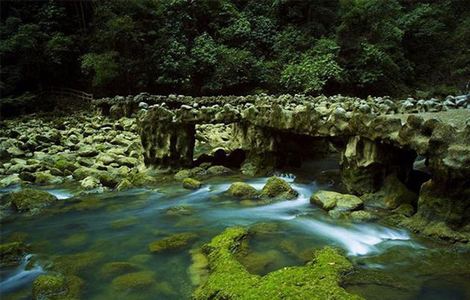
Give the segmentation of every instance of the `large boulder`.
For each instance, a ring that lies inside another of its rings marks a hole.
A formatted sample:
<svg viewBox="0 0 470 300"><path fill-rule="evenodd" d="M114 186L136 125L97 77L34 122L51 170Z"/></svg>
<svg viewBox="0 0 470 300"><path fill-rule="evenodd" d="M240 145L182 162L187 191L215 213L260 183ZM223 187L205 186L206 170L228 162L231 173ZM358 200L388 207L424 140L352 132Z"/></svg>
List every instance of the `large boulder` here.
<svg viewBox="0 0 470 300"><path fill-rule="evenodd" d="M27 188L17 192L12 192L8 197L11 202L12 208L19 212L25 212L29 213L34 214L38 212L42 209L48 206L57 200L55 196L45 191L31 189Z"/></svg>
<svg viewBox="0 0 470 300"><path fill-rule="evenodd" d="M258 192L255 188L248 184L243 182L236 182L232 183L228 190L228 194L234 197L241 198L254 198L258 196Z"/></svg>
<svg viewBox="0 0 470 300"><path fill-rule="evenodd" d="M346 194L342 194L337 192L320 190L311 195L310 202L327 211L333 210L346 211L352 211L360 209L363 207L363 201L359 197L352 195Z"/></svg>
<svg viewBox="0 0 470 300"><path fill-rule="evenodd" d="M273 198L292 199L296 198L298 196L298 192L293 189L286 181L280 178L276 177L270 177L261 192L261 196L269 198Z"/></svg>

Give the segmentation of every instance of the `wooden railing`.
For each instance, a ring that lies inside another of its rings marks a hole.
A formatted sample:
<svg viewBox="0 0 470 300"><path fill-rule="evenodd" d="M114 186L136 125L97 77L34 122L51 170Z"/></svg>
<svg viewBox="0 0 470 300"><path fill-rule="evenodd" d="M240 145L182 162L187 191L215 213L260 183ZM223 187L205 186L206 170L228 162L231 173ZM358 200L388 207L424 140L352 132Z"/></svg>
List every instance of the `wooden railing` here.
<svg viewBox="0 0 470 300"><path fill-rule="evenodd" d="M42 91L40 95L42 96L47 95L52 95L62 97L71 97L83 100L83 101L90 102L94 99L92 94L86 92L73 89L69 88L65 88L53 87L46 90Z"/></svg>

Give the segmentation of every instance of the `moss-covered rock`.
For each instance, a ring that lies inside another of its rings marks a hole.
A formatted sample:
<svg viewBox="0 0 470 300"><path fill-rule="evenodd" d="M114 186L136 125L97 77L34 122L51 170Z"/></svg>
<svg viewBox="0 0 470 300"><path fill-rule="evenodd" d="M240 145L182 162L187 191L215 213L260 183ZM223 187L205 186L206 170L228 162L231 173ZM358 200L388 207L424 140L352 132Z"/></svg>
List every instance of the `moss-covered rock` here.
<svg viewBox="0 0 470 300"><path fill-rule="evenodd" d="M215 165L217 166L212 166L207 169L207 172L208 176L224 176L229 175L233 173L231 169L224 166Z"/></svg>
<svg viewBox="0 0 470 300"><path fill-rule="evenodd" d="M168 216L188 216L193 214L194 213L194 209L188 206L176 206L168 209L167 210L165 214Z"/></svg>
<svg viewBox="0 0 470 300"><path fill-rule="evenodd" d="M120 229L128 227L135 225L139 222L139 220L138 218L134 216L130 216L130 217L120 219L112 221L111 223L111 227L114 229Z"/></svg>
<svg viewBox="0 0 470 300"><path fill-rule="evenodd" d="M58 300L73 300L80 299L80 295L83 289L85 283L82 279L76 276L71 275L67 276L60 274L45 274L39 276L34 280L32 290L32 295L34 300L41 300L45 299Z"/></svg>
<svg viewBox="0 0 470 300"><path fill-rule="evenodd" d="M81 232L73 234L62 240L62 244L66 247L75 247L84 245L87 242L88 238L88 234L84 232Z"/></svg>
<svg viewBox="0 0 470 300"><path fill-rule="evenodd" d="M38 171L40 172L35 172L33 175L35 179L35 182L36 184L47 185L59 184L63 182L62 178L52 175L50 171Z"/></svg>
<svg viewBox="0 0 470 300"><path fill-rule="evenodd" d="M79 274L91 268L103 258L104 254L100 252L88 251L75 254L65 255L56 257L53 261L53 269L61 273L68 275L74 275Z"/></svg>
<svg viewBox="0 0 470 300"><path fill-rule="evenodd" d="M21 260L27 249L26 245L21 242L16 241L12 242L4 243L0 244L0 267L6 267L18 265L21 261Z"/></svg>
<svg viewBox="0 0 470 300"><path fill-rule="evenodd" d="M266 235L271 236L274 234L278 233L280 229L280 227L279 223L273 222L260 222L253 225L249 228L249 231L250 235L257 236L261 236Z"/></svg>
<svg viewBox="0 0 470 300"><path fill-rule="evenodd" d="M191 170L189 169L179 170L174 176L174 179L177 180L182 180L191 176Z"/></svg>
<svg viewBox="0 0 470 300"><path fill-rule="evenodd" d="M193 190L198 189L201 187L202 183L199 181L195 179L191 178L184 178L182 184L183 184L183 188Z"/></svg>
<svg viewBox="0 0 470 300"><path fill-rule="evenodd" d="M18 175L19 174L13 174L0 179L0 188L2 188L17 184L20 184L22 180Z"/></svg>
<svg viewBox="0 0 470 300"><path fill-rule="evenodd" d="M134 187L133 185L128 179L124 178L125 179L122 179L116 187L117 192L118 191L122 191L133 188Z"/></svg>
<svg viewBox="0 0 470 300"><path fill-rule="evenodd" d="M261 196L271 198L293 199L298 196L298 192L293 189L286 181L278 177L270 177L267 182L263 188L261 192Z"/></svg>
<svg viewBox="0 0 470 300"><path fill-rule="evenodd" d="M207 278L209 274L208 265L208 260L200 248L190 250L191 258L191 264L189 268L188 272L190 276L191 283L195 286L202 284Z"/></svg>
<svg viewBox="0 0 470 300"><path fill-rule="evenodd" d="M234 197L247 199L252 198L254 198L258 196L258 192L255 188L248 184L243 182L235 182L233 183L232 183L228 190L228 194Z"/></svg>
<svg viewBox="0 0 470 300"><path fill-rule="evenodd" d="M61 275L41 275L35 279L33 283L32 292L33 299L60 299L60 297L65 297L67 290L66 280L65 276Z"/></svg>
<svg viewBox="0 0 470 300"><path fill-rule="evenodd" d="M358 211L354 211L350 213L350 216L353 221L360 222L367 222L372 221L377 219L377 216L368 211L360 210Z"/></svg>
<svg viewBox="0 0 470 300"><path fill-rule="evenodd" d="M112 288L118 291L123 292L129 292L129 291L133 292L141 290L149 289L156 284L155 276L154 272L148 271L142 271L138 272L135 272L122 275L117 277L113 280L111 284Z"/></svg>
<svg viewBox="0 0 470 300"><path fill-rule="evenodd" d="M97 188L101 186L99 179L93 176L88 176L86 177L80 181L80 184L83 189L87 190L91 190Z"/></svg>
<svg viewBox="0 0 470 300"><path fill-rule="evenodd" d="M398 214L403 215L407 217L411 217L415 212L415 208L410 204L405 203L400 205L395 209L394 208L393 212Z"/></svg>
<svg viewBox="0 0 470 300"><path fill-rule="evenodd" d="M11 204L14 209L19 212L25 212L29 213L34 214L38 212L42 209L48 206L57 200L57 198L49 193L44 191L31 189L24 189L17 192L13 192L7 197L11 200Z"/></svg>
<svg viewBox="0 0 470 300"><path fill-rule="evenodd" d="M363 201L358 197L353 195L345 194L329 191L320 190L311 195L310 202L316 205L325 210L329 211L334 209L344 211L352 211L357 210L363 207Z"/></svg>
<svg viewBox="0 0 470 300"><path fill-rule="evenodd" d="M208 260L208 268L210 272L205 282L199 286L193 294L193 299L361 299L360 297L346 292L339 284L341 273L351 270L352 266L348 260L332 248L325 248L317 252L313 261L302 267L287 267L261 276L250 274L247 270L235 257L241 243L247 236L247 231L242 228L237 227L227 229L202 248Z"/></svg>
<svg viewBox="0 0 470 300"><path fill-rule="evenodd" d="M78 166L74 163L68 160L64 159L60 159L55 162L54 167L58 169L64 173L65 171L74 172L77 168Z"/></svg>
<svg viewBox="0 0 470 300"><path fill-rule="evenodd" d="M104 278L113 278L124 274L138 271L141 268L137 265L132 263L126 262L112 262L104 264L100 270L100 275Z"/></svg>
<svg viewBox="0 0 470 300"><path fill-rule="evenodd" d="M282 254L277 250L272 249L262 252L257 252L259 251L254 252L250 251L245 255L238 258L240 262L244 265L249 272L253 274L259 274L261 275L266 273L266 270L273 266L275 266L277 262L282 261Z"/></svg>
<svg viewBox="0 0 470 300"><path fill-rule="evenodd" d="M170 250L177 250L185 248L190 245L190 243L197 239L198 235L195 233L190 232L181 233L175 234L157 241L150 243L148 247L150 252L154 253L158 253Z"/></svg>

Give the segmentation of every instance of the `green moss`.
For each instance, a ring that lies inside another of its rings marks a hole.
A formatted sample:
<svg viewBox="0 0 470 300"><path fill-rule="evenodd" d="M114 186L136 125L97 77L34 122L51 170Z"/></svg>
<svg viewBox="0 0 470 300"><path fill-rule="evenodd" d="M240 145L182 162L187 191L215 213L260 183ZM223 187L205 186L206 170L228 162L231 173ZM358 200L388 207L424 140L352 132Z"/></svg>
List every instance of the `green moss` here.
<svg viewBox="0 0 470 300"><path fill-rule="evenodd" d="M360 210L359 211L355 211L351 212L350 216L352 220L359 222L367 222L372 221L377 219L377 216L368 211Z"/></svg>
<svg viewBox="0 0 470 300"><path fill-rule="evenodd" d="M143 266L147 265L148 262L151 261L152 257L152 255L146 254L137 254L139 255L135 255L130 258L129 257L129 262L133 264L135 264Z"/></svg>
<svg viewBox="0 0 470 300"><path fill-rule="evenodd" d="M146 186L153 185L157 182L156 178L151 176L146 172L134 172L129 175L127 179L131 182L133 186Z"/></svg>
<svg viewBox="0 0 470 300"><path fill-rule="evenodd" d="M9 242L20 242L24 243L27 239L29 236L29 234L25 232L14 232L10 234L7 240Z"/></svg>
<svg viewBox="0 0 470 300"><path fill-rule="evenodd" d="M48 171L40 171L42 172L38 172L34 173L35 179L35 183L38 184L44 185L57 184L62 182L63 181L59 178L53 175Z"/></svg>
<svg viewBox="0 0 470 300"><path fill-rule="evenodd" d="M271 198L293 199L298 196L298 192L293 189L286 181L280 178L276 177L270 177L261 192L261 196Z"/></svg>
<svg viewBox="0 0 470 300"><path fill-rule="evenodd" d="M193 299L362 299L358 296L350 294L338 285L341 273L348 271L353 267L348 260L332 248L325 248L317 252L313 261L304 266L298 267L287 267L270 273L264 276L250 274L235 257L235 255L243 241L247 236L247 231L242 228L237 227L227 229L221 234L213 238L211 242L205 245L203 249L208 259L208 266L210 273L206 281L196 289L193 295Z"/></svg>
<svg viewBox="0 0 470 300"><path fill-rule="evenodd" d="M177 180L182 180L191 176L191 170L187 169L186 169L178 171L174 176L174 179Z"/></svg>
<svg viewBox="0 0 470 300"><path fill-rule="evenodd" d="M148 247L150 252L154 253L158 253L170 250L182 249L186 247L199 236L196 233L186 232L182 233L175 234L157 241L150 243Z"/></svg>
<svg viewBox="0 0 470 300"><path fill-rule="evenodd" d="M29 189L24 189L17 192L12 192L9 196L12 205L15 210L19 212L23 212L36 213L41 209L53 203L57 198L47 192L39 190Z"/></svg>
<svg viewBox="0 0 470 300"><path fill-rule="evenodd" d="M165 214L168 216L188 216L193 214L194 213L194 209L188 206L176 206L168 209Z"/></svg>
<svg viewBox="0 0 470 300"><path fill-rule="evenodd" d="M62 297L64 297L67 292L66 279L63 275L41 275L35 279L33 283L32 291L33 299L59 299Z"/></svg>
<svg viewBox="0 0 470 300"><path fill-rule="evenodd" d="M86 198L77 203L74 204L68 207L68 209L81 211L85 211L99 209L105 206L105 202L97 198Z"/></svg>
<svg viewBox="0 0 470 300"><path fill-rule="evenodd" d="M136 217L132 216L130 217L116 220L111 222L111 227L114 229L120 229L132 226L138 223L139 219Z"/></svg>
<svg viewBox="0 0 470 300"><path fill-rule="evenodd" d="M111 278L124 274L138 271L141 268L135 264L127 262L111 262L103 265L100 271L100 275L104 278Z"/></svg>
<svg viewBox="0 0 470 300"><path fill-rule="evenodd" d="M124 178L119 183L116 188L117 191L122 191L133 188L134 187L133 185L128 179Z"/></svg>
<svg viewBox="0 0 470 300"><path fill-rule="evenodd" d="M172 285L167 281L161 281L163 282L159 282L155 285L155 289L158 294L162 294L168 296L176 295L176 292Z"/></svg>
<svg viewBox="0 0 470 300"><path fill-rule="evenodd" d="M258 196L258 192L255 188L248 184L243 182L234 182L229 188L227 192L232 196L234 197L247 199L254 198Z"/></svg>
<svg viewBox="0 0 470 300"><path fill-rule="evenodd" d="M62 239L62 244L67 247L76 247L85 244L88 238L88 234L86 233L77 233L72 235L71 235L63 240Z"/></svg>
<svg viewBox="0 0 470 300"><path fill-rule="evenodd" d="M249 233L253 235L270 235L274 234L280 230L279 223L271 222L260 222L253 225L249 228Z"/></svg>
<svg viewBox="0 0 470 300"><path fill-rule="evenodd" d="M73 163L65 159L60 159L58 160L57 160L54 166L58 169L63 172L67 170L68 171L72 172L76 170L77 168L77 166Z"/></svg>
<svg viewBox="0 0 470 300"><path fill-rule="evenodd" d="M124 292L144 290L149 288L156 284L155 278L155 274L150 271L142 271L140 272L135 272L122 275L117 277L113 280L111 284L112 288L118 291Z"/></svg>
<svg viewBox="0 0 470 300"><path fill-rule="evenodd" d="M208 265L208 260L200 248L190 251L192 264L191 262L188 272L190 276L191 283L196 286L202 284L207 278L209 274Z"/></svg>
<svg viewBox="0 0 470 300"><path fill-rule="evenodd" d="M91 268L104 257L103 253L99 252L87 251L89 252L84 252L75 254L59 256L53 260L53 268L58 271L65 274L78 274L86 271Z"/></svg>
<svg viewBox="0 0 470 300"><path fill-rule="evenodd" d="M264 274L269 267L276 264L277 262L282 261L282 256L280 252L276 250L273 249L262 252L247 252L249 253L238 258L240 262L244 265L249 272L253 274Z"/></svg>
<svg viewBox="0 0 470 300"><path fill-rule="evenodd" d="M192 178L184 178L182 182L184 188L187 189L193 190L198 189L201 187L202 183L199 181Z"/></svg>
<svg viewBox="0 0 470 300"><path fill-rule="evenodd" d="M27 249L25 244L21 242L15 242L17 241L13 242L5 243L0 244L0 267L5 267L18 265L20 262Z"/></svg>
<svg viewBox="0 0 470 300"><path fill-rule="evenodd" d="M84 285L84 281L80 278L76 276L71 275L69 276L65 276L61 274L44 274L46 275L41 275L36 278L33 283L32 292L33 299L38 300L46 299L57 300L65 300L80 299L80 294L83 289Z"/></svg>

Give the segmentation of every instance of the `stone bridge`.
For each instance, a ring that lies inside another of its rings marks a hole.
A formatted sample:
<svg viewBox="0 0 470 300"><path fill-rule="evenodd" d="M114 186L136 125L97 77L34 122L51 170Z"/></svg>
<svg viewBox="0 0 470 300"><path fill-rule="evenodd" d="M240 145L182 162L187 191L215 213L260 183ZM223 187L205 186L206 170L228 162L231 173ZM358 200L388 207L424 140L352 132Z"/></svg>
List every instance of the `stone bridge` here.
<svg viewBox="0 0 470 300"><path fill-rule="evenodd" d="M454 227L461 227L470 224L470 103L468 96L448 98L444 101L407 99L400 101L392 101L387 98L376 98L360 99L340 96L330 97L285 96L209 97L194 98L183 96L152 96L143 94L132 98L106 99L94 103L103 113L120 116L138 113L139 127L146 163L156 167L184 167L193 165L196 126L200 124L234 124L232 139L247 154L241 168L255 173L285 164L289 157L304 156L315 151L318 143L332 142L341 153L341 178L350 192L361 195L378 191L390 175L394 175L404 184L419 193L418 211L427 218L444 222ZM427 175L417 175L413 167L417 157L424 158Z"/></svg>

